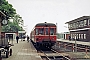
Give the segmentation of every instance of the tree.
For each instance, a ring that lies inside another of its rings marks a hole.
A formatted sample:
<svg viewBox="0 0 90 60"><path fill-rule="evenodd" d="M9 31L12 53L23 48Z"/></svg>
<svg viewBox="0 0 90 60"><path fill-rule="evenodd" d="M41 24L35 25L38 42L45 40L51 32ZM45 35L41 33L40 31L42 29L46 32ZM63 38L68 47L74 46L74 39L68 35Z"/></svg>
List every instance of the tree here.
<svg viewBox="0 0 90 60"><path fill-rule="evenodd" d="M16 11L11 4L7 3L9 2L5 0L0 0L0 11L2 11L6 16L7 21L9 18L14 16L15 13L16 15Z"/></svg>
<svg viewBox="0 0 90 60"><path fill-rule="evenodd" d="M13 23L22 27L24 23L22 19L22 16L21 18L19 14L15 14L13 18L11 19L13 19Z"/></svg>
<svg viewBox="0 0 90 60"><path fill-rule="evenodd" d="M7 32L11 31L16 32L19 30L23 30L24 29L20 27L23 27L19 25L21 24L22 26L23 24L22 16L21 18L20 15L16 13L16 11L11 4L7 3L9 2L5 0L0 0L0 11L2 11L6 16L6 20L8 20L8 24L4 26L2 26L2 31ZM13 22L9 21L12 19L13 19Z"/></svg>

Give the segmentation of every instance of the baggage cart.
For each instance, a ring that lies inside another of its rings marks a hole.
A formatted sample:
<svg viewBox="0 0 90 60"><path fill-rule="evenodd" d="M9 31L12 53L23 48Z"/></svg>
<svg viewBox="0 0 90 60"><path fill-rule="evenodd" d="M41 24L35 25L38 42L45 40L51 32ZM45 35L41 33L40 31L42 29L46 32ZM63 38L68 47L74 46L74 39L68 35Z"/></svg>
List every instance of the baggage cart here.
<svg viewBox="0 0 90 60"><path fill-rule="evenodd" d="M7 37L1 35L0 38L1 36L0 43L0 57L2 57L2 53L4 53L6 58L7 58L12 55L12 47L11 49L12 44L10 44Z"/></svg>

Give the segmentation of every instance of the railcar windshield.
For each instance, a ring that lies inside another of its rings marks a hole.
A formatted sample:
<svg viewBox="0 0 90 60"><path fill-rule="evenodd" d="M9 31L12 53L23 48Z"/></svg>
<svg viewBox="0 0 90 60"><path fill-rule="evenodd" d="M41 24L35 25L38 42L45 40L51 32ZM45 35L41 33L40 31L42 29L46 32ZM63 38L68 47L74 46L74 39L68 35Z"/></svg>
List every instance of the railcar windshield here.
<svg viewBox="0 0 90 60"><path fill-rule="evenodd" d="M36 35L43 35L44 33L44 28L36 28Z"/></svg>
<svg viewBox="0 0 90 60"><path fill-rule="evenodd" d="M38 28L36 28L36 35L38 35Z"/></svg>
<svg viewBox="0 0 90 60"><path fill-rule="evenodd" d="M49 35L55 35L56 34L55 31L56 31L55 28L36 28L36 35L45 35L43 34L47 35L51 34Z"/></svg>
<svg viewBox="0 0 90 60"><path fill-rule="evenodd" d="M54 28L50 28L50 35L54 35Z"/></svg>
<svg viewBox="0 0 90 60"><path fill-rule="evenodd" d="M44 28L39 28L39 34L43 35L44 33Z"/></svg>

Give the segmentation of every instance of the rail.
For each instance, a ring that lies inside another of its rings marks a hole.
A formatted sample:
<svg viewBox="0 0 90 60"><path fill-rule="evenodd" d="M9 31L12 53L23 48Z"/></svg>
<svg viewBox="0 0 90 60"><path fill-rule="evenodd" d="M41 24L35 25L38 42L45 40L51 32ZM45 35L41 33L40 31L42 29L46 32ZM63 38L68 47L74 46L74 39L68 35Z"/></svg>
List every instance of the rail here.
<svg viewBox="0 0 90 60"><path fill-rule="evenodd" d="M53 49L50 49L53 51L61 56L62 55ZM71 60L71 59L63 55L62 56L67 60Z"/></svg>

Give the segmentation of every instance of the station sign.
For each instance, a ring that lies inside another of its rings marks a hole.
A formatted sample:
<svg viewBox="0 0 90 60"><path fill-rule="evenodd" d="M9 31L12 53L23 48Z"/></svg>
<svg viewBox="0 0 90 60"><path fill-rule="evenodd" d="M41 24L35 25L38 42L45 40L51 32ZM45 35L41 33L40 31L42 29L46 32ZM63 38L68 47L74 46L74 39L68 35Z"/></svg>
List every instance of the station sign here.
<svg viewBox="0 0 90 60"><path fill-rule="evenodd" d="M26 33L26 31L18 31L18 33Z"/></svg>

